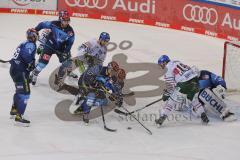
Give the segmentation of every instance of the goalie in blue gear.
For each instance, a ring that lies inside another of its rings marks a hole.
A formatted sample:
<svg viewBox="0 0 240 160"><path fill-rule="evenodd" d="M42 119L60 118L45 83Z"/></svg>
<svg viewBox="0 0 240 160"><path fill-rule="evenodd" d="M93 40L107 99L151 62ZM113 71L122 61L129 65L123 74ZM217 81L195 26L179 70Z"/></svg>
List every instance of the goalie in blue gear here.
<svg viewBox="0 0 240 160"><path fill-rule="evenodd" d="M80 105L80 107L73 113L78 114L83 113L83 121L88 124L89 120L88 116L90 112L92 106L106 106L108 102L108 100L106 96L106 92L111 93L112 94L108 97L111 101L115 101L116 106L121 106L123 101L122 93L122 89L124 85L123 79L124 80L126 75L124 70L117 67L116 66L116 62L114 62L114 67L112 67L112 61L108 66L104 67L100 65L97 65L86 70L80 78L79 80L80 96L83 101Z"/></svg>
<svg viewBox="0 0 240 160"><path fill-rule="evenodd" d="M234 113L230 112L229 109L224 101L225 101L225 96L227 88L226 82L225 82L223 78L209 71L205 70L201 70L200 73L198 82L200 90L199 98L204 105L218 114L222 120L227 121L231 121L235 120ZM211 100L211 104L210 102Z"/></svg>
<svg viewBox="0 0 240 160"><path fill-rule="evenodd" d="M10 114L13 118L15 115L15 121L20 124L24 126L29 126L30 122L30 121L23 118L24 113L27 105L27 102L30 96L29 75L32 70L35 66L35 58L36 46L36 42L38 38L38 32L34 29L28 29L26 33L27 39L28 40L24 42L19 45L16 50L13 57L10 61L11 66L10 69L10 75L15 85L16 90L14 95L13 98L13 102Z"/></svg>
<svg viewBox="0 0 240 160"><path fill-rule="evenodd" d="M48 29L50 30L49 34L45 37L45 42L41 42L45 44L42 44L43 50L41 54L35 69L34 70L31 75L32 84L35 85L37 80L37 77L42 70L46 67L49 62L52 55L56 54L61 64L61 66L58 72L57 81L57 82L60 87L63 83L63 79L66 73L68 74L71 73L72 69L72 64L71 55L70 51L74 42L75 37L73 28L70 25L70 16L68 12L66 11L60 11L59 14L59 20L55 21L45 21L38 24L35 28L38 32L39 31L43 29Z"/></svg>

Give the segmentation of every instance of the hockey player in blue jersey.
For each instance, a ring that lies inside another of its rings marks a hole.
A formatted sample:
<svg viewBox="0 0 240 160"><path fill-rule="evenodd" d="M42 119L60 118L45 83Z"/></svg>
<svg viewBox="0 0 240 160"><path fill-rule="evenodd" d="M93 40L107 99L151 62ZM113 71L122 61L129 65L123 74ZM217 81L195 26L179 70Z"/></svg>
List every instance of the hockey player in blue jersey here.
<svg viewBox="0 0 240 160"><path fill-rule="evenodd" d="M200 73L198 82L200 90L199 98L202 103L203 103L205 107L207 107L212 110L219 115L222 120L226 121L230 121L235 120L234 113L230 112L225 102L225 95L227 88L226 82L225 82L223 78L209 71L205 70L201 70Z"/></svg>
<svg viewBox="0 0 240 160"><path fill-rule="evenodd" d="M83 100L83 101L80 105L80 106L74 113L76 114L83 113L83 120L85 123L89 123L89 119L88 116L90 112L92 106L106 106L108 102L106 95L106 91L111 94L109 97L110 100L115 101L115 104L120 107L122 104L123 100L122 93L122 89L124 85L123 79L124 80L126 76L126 75L125 71L123 69L119 69L115 62L111 62L105 67L101 65L96 65L87 69L81 76L79 80L79 85L81 96L82 97L78 100Z"/></svg>
<svg viewBox="0 0 240 160"><path fill-rule="evenodd" d="M55 21L45 21L38 24L35 28L38 32L39 31L43 29L49 29L51 30L47 36L46 38L46 42L42 42L43 48L43 50L38 62L38 63L35 68L31 75L32 84L35 85L36 81L37 81L37 77L42 70L46 67L49 62L50 59L53 54L56 54L61 64L61 66L58 72L57 79L58 84L61 86L63 83L63 79L65 74L67 73L67 74L71 73L72 69L72 64L71 55L70 51L74 42L75 38L74 30L73 29L69 24L70 20L70 16L68 12L66 11L63 11L59 12L59 20Z"/></svg>
<svg viewBox="0 0 240 160"><path fill-rule="evenodd" d="M19 45L16 50L13 57L10 61L11 66L10 69L10 75L15 85L16 90L14 95L13 98L13 102L10 114L13 118L15 115L15 120L16 122L21 124L24 126L29 126L30 122L22 117L24 114L27 104L27 102L30 96L29 77L30 72L34 69L35 65L36 42L38 38L38 32L34 29L28 29L26 35L27 33L27 41L24 42Z"/></svg>

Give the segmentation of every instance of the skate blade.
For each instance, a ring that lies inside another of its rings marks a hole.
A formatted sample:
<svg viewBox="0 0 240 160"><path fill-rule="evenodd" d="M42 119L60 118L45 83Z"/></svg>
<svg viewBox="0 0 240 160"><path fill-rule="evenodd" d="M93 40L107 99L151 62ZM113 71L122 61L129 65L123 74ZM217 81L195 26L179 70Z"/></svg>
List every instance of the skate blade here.
<svg viewBox="0 0 240 160"><path fill-rule="evenodd" d="M228 117L227 117L222 121L226 122L230 122L237 121L237 118L233 115Z"/></svg>
<svg viewBox="0 0 240 160"><path fill-rule="evenodd" d="M15 126L22 127L30 127L30 123L26 123L16 122L15 120L14 124Z"/></svg>

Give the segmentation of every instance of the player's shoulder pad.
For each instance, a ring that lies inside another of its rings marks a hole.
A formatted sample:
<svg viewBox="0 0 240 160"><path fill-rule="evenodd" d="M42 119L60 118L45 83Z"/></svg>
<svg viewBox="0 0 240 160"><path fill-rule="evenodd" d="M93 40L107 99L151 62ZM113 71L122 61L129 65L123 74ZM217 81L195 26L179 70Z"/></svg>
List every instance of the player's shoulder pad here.
<svg viewBox="0 0 240 160"><path fill-rule="evenodd" d="M57 26L62 24L59 22L61 21L56 20L52 21L48 21L52 24Z"/></svg>
<svg viewBox="0 0 240 160"><path fill-rule="evenodd" d="M25 44L25 49L29 52L27 53L32 54L36 49L36 45L32 42L27 41Z"/></svg>
<svg viewBox="0 0 240 160"><path fill-rule="evenodd" d="M50 26L52 23L52 21L43 21L42 23L48 26Z"/></svg>
<svg viewBox="0 0 240 160"><path fill-rule="evenodd" d="M84 43L85 46L91 48L92 46L92 45L91 41L88 41Z"/></svg>
<svg viewBox="0 0 240 160"><path fill-rule="evenodd" d="M90 45L91 43L91 46L97 46L98 44L98 40L96 39L90 39L92 40L88 41Z"/></svg>

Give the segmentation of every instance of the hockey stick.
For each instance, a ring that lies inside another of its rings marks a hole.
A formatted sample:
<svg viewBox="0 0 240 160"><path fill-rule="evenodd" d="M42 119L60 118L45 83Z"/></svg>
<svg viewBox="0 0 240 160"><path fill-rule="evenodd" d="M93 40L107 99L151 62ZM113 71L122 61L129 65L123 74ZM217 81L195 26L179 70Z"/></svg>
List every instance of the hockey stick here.
<svg viewBox="0 0 240 160"><path fill-rule="evenodd" d="M152 135L152 132L144 125L132 114L123 106L121 106L124 110L138 122L143 128L147 130L150 135ZM106 93L110 95L111 95L106 89L102 87L102 88L104 91ZM115 98L115 100L116 100L116 99Z"/></svg>
<svg viewBox="0 0 240 160"><path fill-rule="evenodd" d="M136 120L145 130L147 130L150 135L152 135L152 132L144 125L132 114L123 106L121 106L127 113L128 114Z"/></svg>
<svg viewBox="0 0 240 160"><path fill-rule="evenodd" d="M11 61L12 60L7 60L7 61L0 59L0 62L3 63L7 63Z"/></svg>
<svg viewBox="0 0 240 160"><path fill-rule="evenodd" d="M118 130L114 129L111 129L106 126L105 117L104 116L103 107L101 105L101 110L102 118L104 126L104 129L111 132L116 132Z"/></svg>
<svg viewBox="0 0 240 160"><path fill-rule="evenodd" d="M158 102L162 100L162 98L161 98L157 100L152 102L141 108L133 111L132 112L128 112L128 113L122 111L118 109L116 109L113 111L119 114L121 114L127 116L134 113L142 110Z"/></svg>

